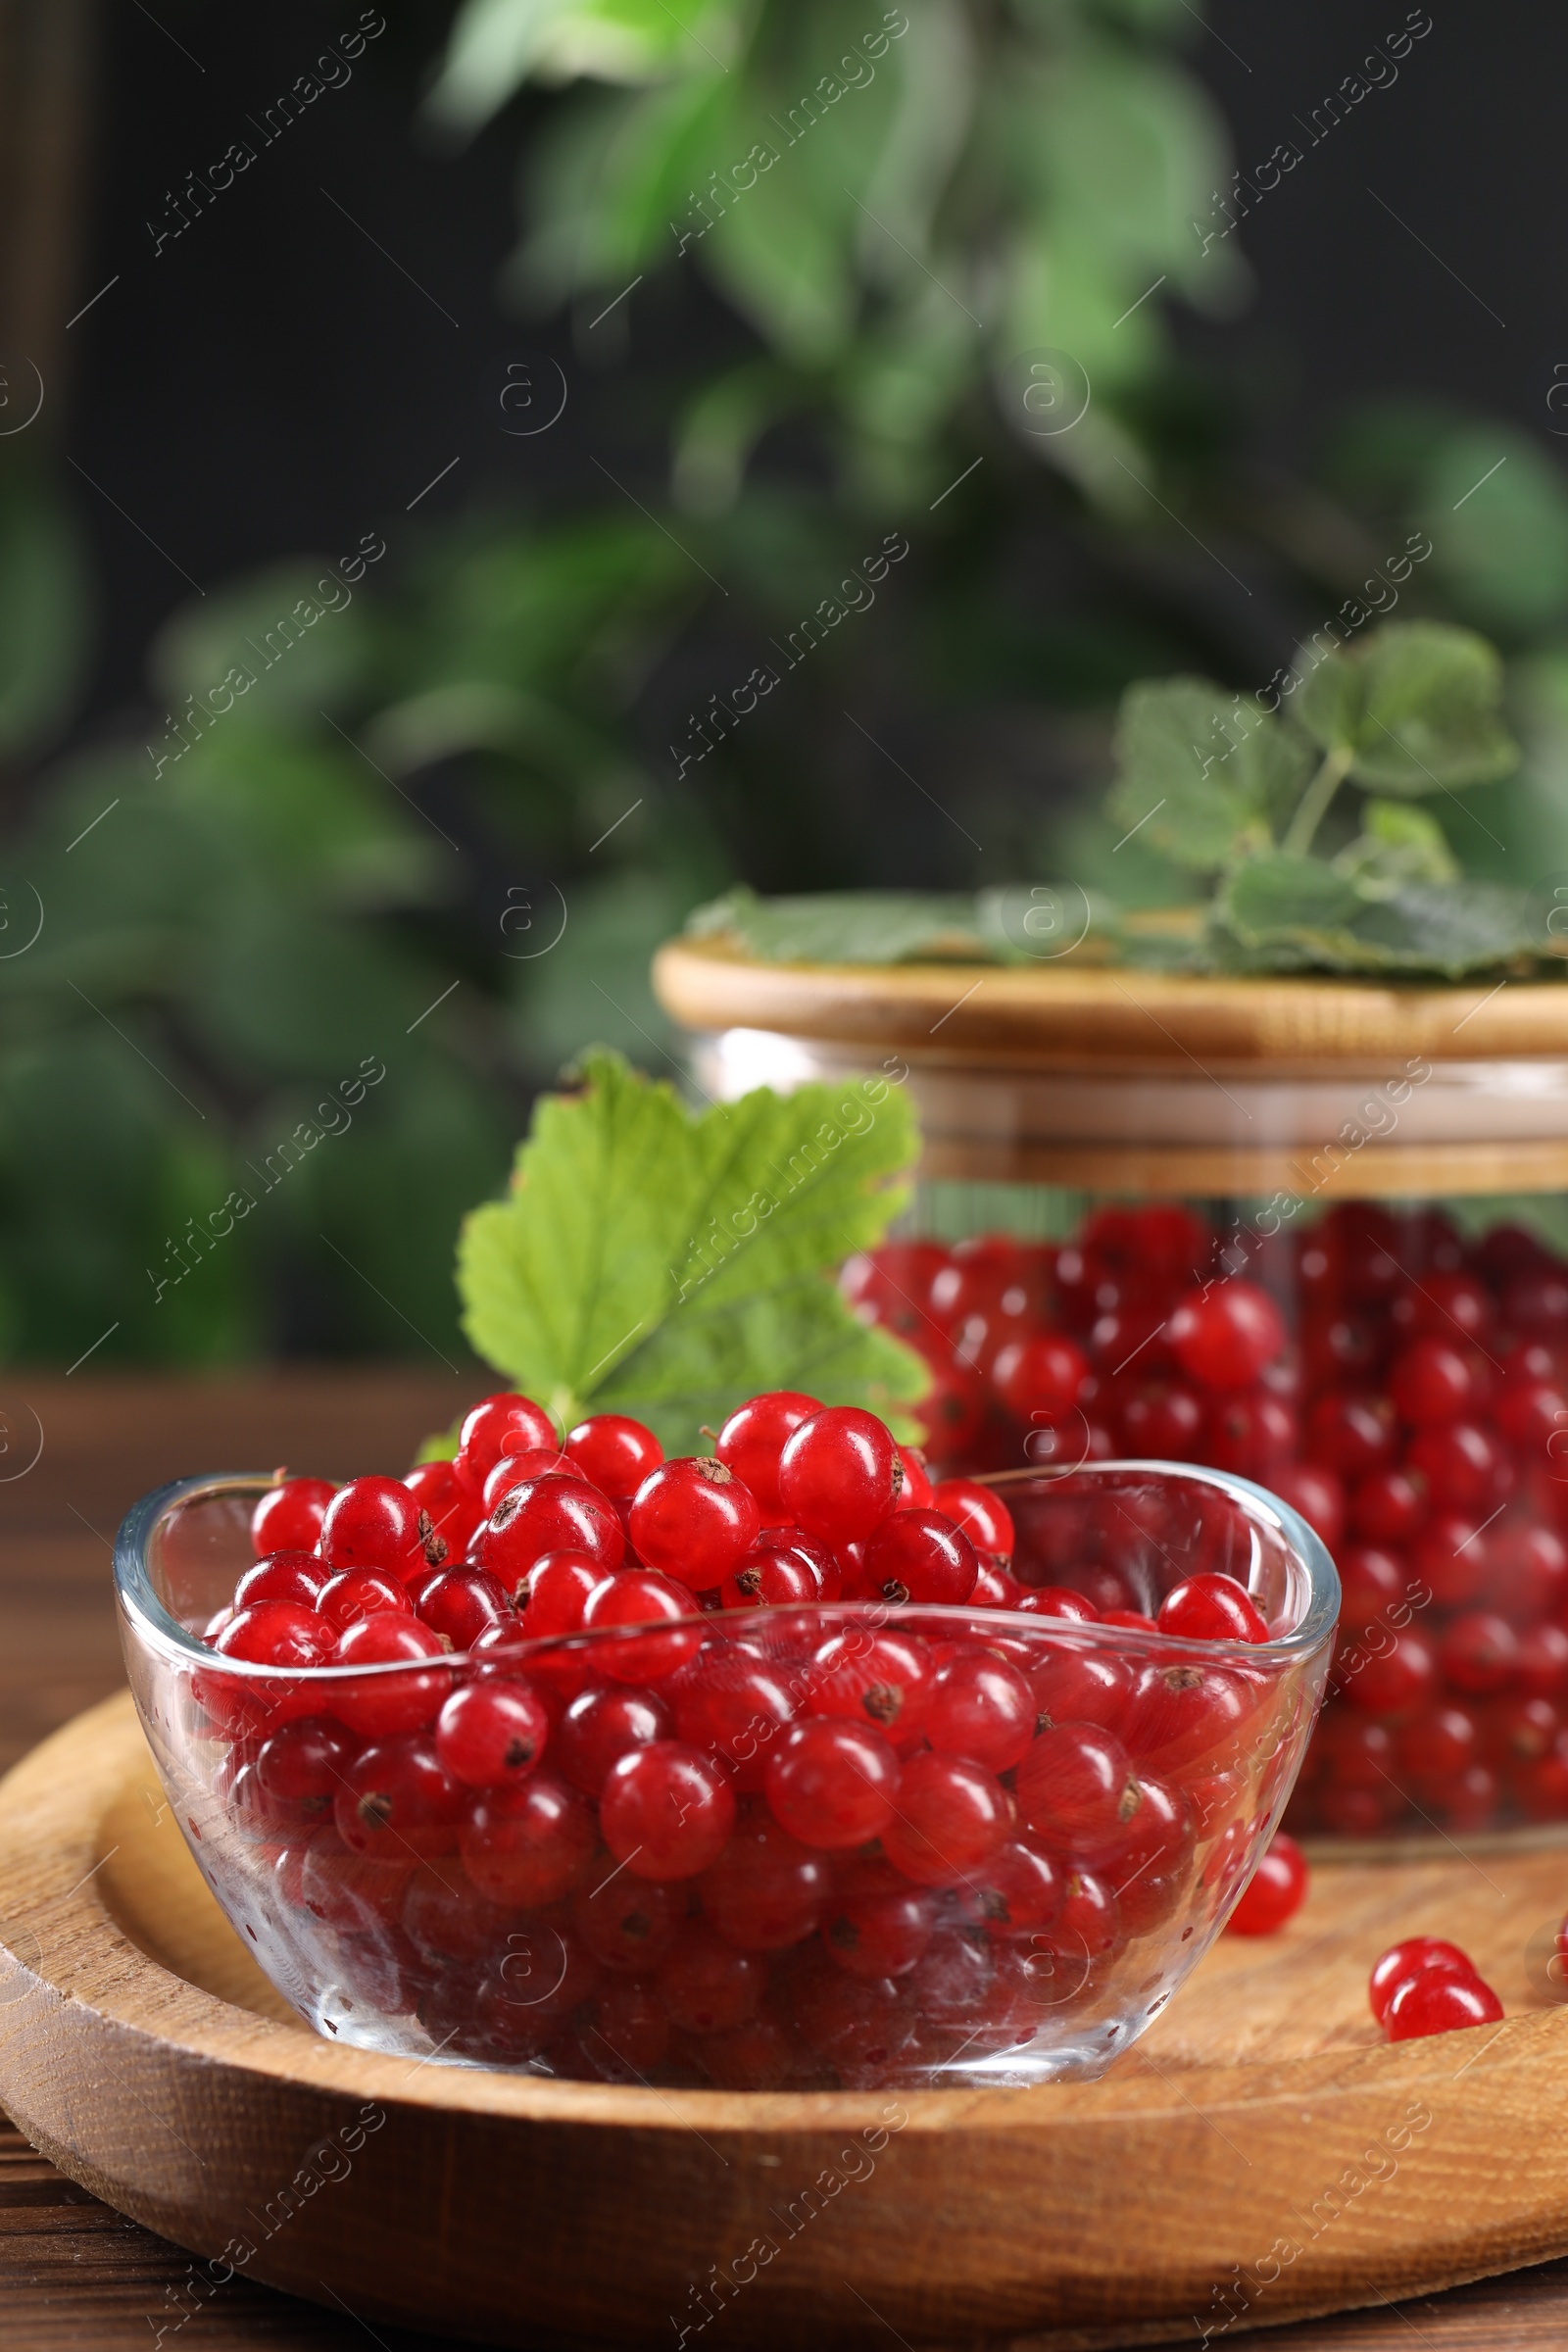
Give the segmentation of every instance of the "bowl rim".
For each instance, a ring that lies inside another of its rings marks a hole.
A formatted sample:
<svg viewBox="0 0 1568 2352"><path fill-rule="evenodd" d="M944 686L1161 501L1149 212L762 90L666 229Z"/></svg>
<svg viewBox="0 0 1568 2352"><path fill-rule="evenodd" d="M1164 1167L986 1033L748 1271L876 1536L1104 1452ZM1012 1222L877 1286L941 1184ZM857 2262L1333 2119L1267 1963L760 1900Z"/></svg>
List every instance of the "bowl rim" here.
<svg viewBox="0 0 1568 2352"><path fill-rule="evenodd" d="M1306 1573L1307 1600L1299 1621L1290 1632L1256 1644L1191 1640L1155 1630L1102 1625L980 1605L972 1610L988 1627L1016 1639L1068 1636L1090 1646L1101 1646L1107 1632L1118 1649L1177 1651L1215 1666L1254 1665L1278 1672L1314 1656L1331 1640L1340 1611L1340 1582L1334 1560L1322 1539L1295 1508L1254 1481L1207 1466L1131 1457L1056 1471L1033 1466L985 1475L974 1482L1003 1493L1022 1485L1054 1486L1129 1473L1216 1488L1282 1537ZM129 1508L117 1533L112 1571L121 1611L143 1642L211 1671L264 1684L270 1680L332 1686L343 1680L457 1669L490 1653L453 1650L430 1658L286 1667L234 1659L216 1651L172 1615L154 1589L147 1562L147 1545L156 1526L182 1503L243 1493L260 1494L276 1482L271 1472L212 1472L179 1478L146 1494ZM845 1624L863 1624L874 1614L881 1630L970 1614L970 1603L906 1603L853 1599L776 1603L745 1611L702 1612L646 1625L610 1626L521 1642L514 1655L520 1666L531 1652L561 1654L651 1633L668 1633L740 1618L751 1625L812 1613L835 1616Z"/></svg>

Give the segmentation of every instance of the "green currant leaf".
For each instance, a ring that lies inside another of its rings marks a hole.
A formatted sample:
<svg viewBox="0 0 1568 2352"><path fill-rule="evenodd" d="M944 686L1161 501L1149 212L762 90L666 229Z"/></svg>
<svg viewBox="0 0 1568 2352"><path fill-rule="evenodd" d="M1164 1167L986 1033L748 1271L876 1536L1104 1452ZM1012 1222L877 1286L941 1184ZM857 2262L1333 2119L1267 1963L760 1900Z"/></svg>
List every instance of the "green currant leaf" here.
<svg viewBox="0 0 1568 2352"><path fill-rule="evenodd" d="M1439 823L1425 809L1399 801L1369 800L1362 810L1363 832L1334 858L1335 869L1352 880L1367 898L1392 896L1406 882L1446 884L1458 881L1461 869Z"/></svg>
<svg viewBox="0 0 1568 2352"><path fill-rule="evenodd" d="M967 895L887 892L843 892L763 900L743 885L693 913L686 928L697 936L730 936L753 955L768 961L819 961L881 964L916 959L993 960L995 951L982 935L975 900Z"/></svg>
<svg viewBox="0 0 1568 2352"><path fill-rule="evenodd" d="M1281 857L1255 859L1232 878L1216 906L1209 947L1221 969L1301 970L1453 978L1518 961L1536 953L1526 893L1475 878L1459 882L1405 881L1370 894L1362 883L1317 859Z"/></svg>
<svg viewBox="0 0 1568 2352"><path fill-rule="evenodd" d="M1248 947L1263 946L1273 938L1306 932L1329 933L1347 924L1358 913L1362 901L1354 884L1320 859L1278 852L1247 860L1229 879L1218 900L1219 912L1237 936Z"/></svg>
<svg viewBox="0 0 1568 2352"><path fill-rule="evenodd" d="M1486 641L1468 630L1432 622L1389 623L1356 648L1335 652L1316 667L1298 693L1296 716L1324 751L1349 755L1348 776L1384 794L1417 798L1434 790L1497 781L1517 767L1519 751L1498 716L1502 680L1501 660Z"/></svg>
<svg viewBox="0 0 1568 2352"><path fill-rule="evenodd" d="M1188 868L1211 872L1272 844L1271 813L1298 798L1311 763L1309 748L1294 730L1205 679L1181 677L1135 684L1122 699L1116 741L1118 772L1107 804L1114 822Z"/></svg>
<svg viewBox="0 0 1568 2352"><path fill-rule="evenodd" d="M714 1426L752 1393L786 1386L881 1410L923 1395L929 1375L912 1350L856 1320L839 1295L832 1272L848 1252L874 1245L905 1201L917 1138L906 1096L881 1078L806 1087L787 1097L765 1089L694 1116L668 1084L650 1081L601 1048L585 1058L581 1093L540 1100L506 1199L475 1209L461 1232L458 1276L466 1332L477 1352L568 1424L586 1408L623 1411L649 1422L669 1448L698 1450L703 1424Z"/></svg>

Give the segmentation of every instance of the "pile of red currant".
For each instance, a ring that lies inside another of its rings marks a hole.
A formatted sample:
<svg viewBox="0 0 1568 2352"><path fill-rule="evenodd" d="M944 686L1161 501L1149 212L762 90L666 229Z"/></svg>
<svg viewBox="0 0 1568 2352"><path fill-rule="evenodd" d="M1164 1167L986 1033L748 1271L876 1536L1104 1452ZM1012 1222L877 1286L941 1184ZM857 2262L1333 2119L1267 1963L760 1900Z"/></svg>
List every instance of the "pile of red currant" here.
<svg viewBox="0 0 1568 2352"><path fill-rule="evenodd" d="M1390 2040L1402 2040L1502 2020L1503 2010L1495 1992L1480 1977L1469 1957L1451 1941L1417 1936L1389 1948L1374 1965L1369 1982L1369 1998L1373 2015Z"/></svg>
<svg viewBox="0 0 1568 2352"><path fill-rule="evenodd" d="M255 1562L206 1635L215 1658L191 1675L197 1732L219 1745L213 1789L295 1939L362 2004L407 2017L451 2054L596 2079L695 2082L744 2089L923 2081L959 2062L1077 2034L1107 2056L1152 2014L1227 1905L1268 1831L1309 1694L1230 1564L1257 1556L1226 1497L1194 1489L1184 1523L1145 1489L1036 1498L1015 1526L996 1493L963 1479L938 1483L870 1412L778 1392L754 1398L724 1422L712 1457L670 1459L635 1420L599 1414L559 1439L545 1411L522 1396L492 1396L468 1414L456 1460L343 1485L280 1475L253 1514ZM1094 1561L1093 1592L1049 1580L1054 1560Z"/></svg>
<svg viewBox="0 0 1568 2352"><path fill-rule="evenodd" d="M890 1328L927 1356L936 1383L922 1413L931 1457L951 1470L1152 1457L1200 1462L1251 1477L1297 1506L1336 1554L1345 1595L1330 1701L1293 1803L1294 1824L1352 1836L1568 1815L1568 1267L1524 1229L1506 1223L1470 1242L1437 1209L1397 1215L1372 1202L1340 1203L1298 1232L1222 1234L1183 1203L1098 1207L1062 1248L987 1235L945 1249L923 1241L891 1245L846 1265L844 1290L862 1317Z"/></svg>

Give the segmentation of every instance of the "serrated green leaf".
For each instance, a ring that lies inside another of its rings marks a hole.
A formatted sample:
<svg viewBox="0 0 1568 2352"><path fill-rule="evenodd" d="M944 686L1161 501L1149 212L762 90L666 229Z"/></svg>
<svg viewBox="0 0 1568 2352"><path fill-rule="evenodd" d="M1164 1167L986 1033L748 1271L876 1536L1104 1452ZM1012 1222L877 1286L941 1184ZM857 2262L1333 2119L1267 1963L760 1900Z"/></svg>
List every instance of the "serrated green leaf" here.
<svg viewBox="0 0 1568 2352"><path fill-rule="evenodd" d="M1249 859L1229 878L1218 903L1225 919L1245 945L1256 948L1278 934L1332 931L1352 920L1362 903L1354 884L1322 860L1279 852Z"/></svg>
<svg viewBox="0 0 1568 2352"><path fill-rule="evenodd" d="M1469 630L1425 621L1385 625L1358 647L1330 655L1304 682L1297 699L1297 716L1324 751L1349 754L1348 776L1382 793L1416 798L1437 789L1497 781L1517 766L1519 751L1498 716L1502 683L1501 660L1487 642Z"/></svg>
<svg viewBox="0 0 1568 2352"><path fill-rule="evenodd" d="M1122 700L1116 738L1118 772L1108 803L1114 823L1146 835L1150 845L1189 868L1209 872L1271 845L1270 812L1298 796L1310 763L1310 751L1296 732L1206 679L1180 677L1133 685Z"/></svg>
<svg viewBox="0 0 1568 2352"><path fill-rule="evenodd" d="M915 959L995 960L995 951L981 935L975 901L969 895L889 892L845 892L763 900L742 887L693 913L686 929L697 936L731 935L753 955L770 961L821 961L880 964Z"/></svg>
<svg viewBox="0 0 1568 2352"><path fill-rule="evenodd" d="M848 1252L874 1245L904 1202L916 1141L907 1099L879 1079L808 1087L786 1098L764 1089L695 1117L666 1084L651 1082L601 1049L586 1058L582 1093L542 1099L505 1200L480 1207L464 1224L458 1273L466 1332L477 1351L567 1423L588 1403L637 1414L671 1446L695 1450L704 1422L713 1426L747 1396L769 1387L801 1387L829 1400L883 1407L923 1395L929 1375L911 1351L858 1323L840 1298L830 1272Z"/></svg>
<svg viewBox="0 0 1568 2352"><path fill-rule="evenodd" d="M1457 881L1461 870L1440 823L1425 809L1411 804L1372 799L1362 810L1363 833L1335 858L1334 868L1356 884L1365 897L1387 897L1408 882L1446 884Z"/></svg>
<svg viewBox="0 0 1568 2352"><path fill-rule="evenodd" d="M1497 884L1471 880L1449 884L1407 883L1374 900L1324 864L1318 869L1357 904L1347 912L1343 899L1338 908L1324 889L1320 918L1310 919L1305 887L1293 914L1284 891L1271 906L1266 897L1243 898L1242 909L1251 922L1245 930L1235 919L1235 885L1219 909L1210 944L1220 967L1235 970L1318 970L1406 977L1434 976L1453 980L1534 956L1527 894ZM1275 919L1267 926L1260 918L1272 911ZM1299 859L1292 863L1311 866L1319 861Z"/></svg>

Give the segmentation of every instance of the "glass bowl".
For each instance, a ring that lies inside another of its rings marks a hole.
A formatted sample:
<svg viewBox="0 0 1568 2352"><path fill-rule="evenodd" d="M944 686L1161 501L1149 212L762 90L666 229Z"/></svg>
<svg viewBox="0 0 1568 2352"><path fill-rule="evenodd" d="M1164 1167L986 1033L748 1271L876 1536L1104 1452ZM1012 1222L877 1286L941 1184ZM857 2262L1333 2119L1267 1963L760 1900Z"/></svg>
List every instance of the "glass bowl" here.
<svg viewBox="0 0 1568 2352"><path fill-rule="evenodd" d="M1321 1695L1340 1598L1330 1555L1298 1514L1241 1478L1152 1461L1003 1478L1025 1583L1117 1586L1125 1606L1152 1608L1184 1576L1217 1570L1244 1585L1271 1631L1257 1645L1198 1642L1021 1609L841 1603L708 1612L645 1633L617 1628L421 1663L282 1671L218 1656L200 1637L252 1558L248 1518L267 1477L226 1475L182 1480L139 1501L121 1528L115 1569L123 1643L139 1715L173 1810L208 1886L275 1986L322 2034L384 2051L575 2079L755 2090L1026 2084L1096 2074L1145 2030L1216 1936L1271 1837L1299 1766ZM498 1673L527 1676L552 1722L541 1756L513 1787L459 1789L436 1762L431 1728L452 1692ZM649 1761L606 1766L635 1733Z"/></svg>

